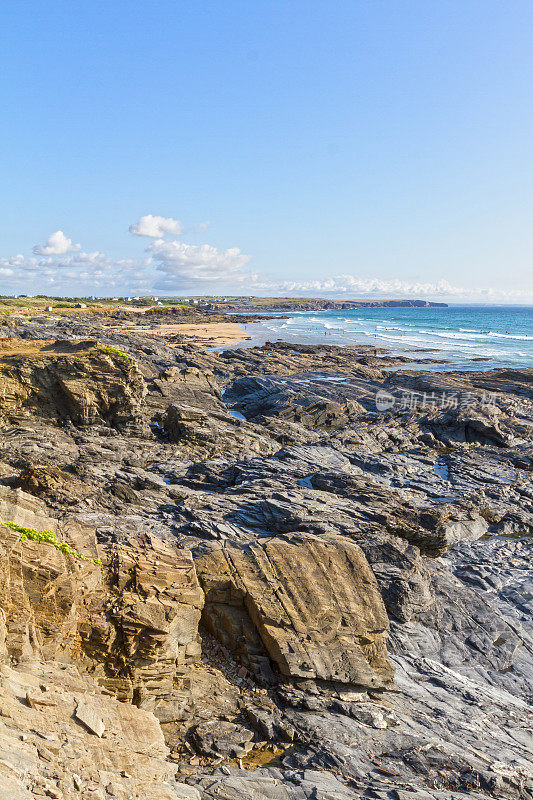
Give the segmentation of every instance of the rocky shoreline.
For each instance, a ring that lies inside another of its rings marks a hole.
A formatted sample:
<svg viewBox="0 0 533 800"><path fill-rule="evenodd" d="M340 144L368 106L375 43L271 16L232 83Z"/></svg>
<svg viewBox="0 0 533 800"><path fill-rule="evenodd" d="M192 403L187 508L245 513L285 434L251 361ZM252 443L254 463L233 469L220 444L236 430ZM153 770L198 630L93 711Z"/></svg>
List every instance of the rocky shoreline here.
<svg viewBox="0 0 533 800"><path fill-rule="evenodd" d="M85 800L261 800L458 800L464 798L533 799L533 649L531 564L533 519L533 369L449 373L409 369L414 360L379 348L276 343L219 351L180 330L164 336L158 327L173 320L163 313L81 315L10 319L0 330L0 796L16 800L45 797Z"/></svg>

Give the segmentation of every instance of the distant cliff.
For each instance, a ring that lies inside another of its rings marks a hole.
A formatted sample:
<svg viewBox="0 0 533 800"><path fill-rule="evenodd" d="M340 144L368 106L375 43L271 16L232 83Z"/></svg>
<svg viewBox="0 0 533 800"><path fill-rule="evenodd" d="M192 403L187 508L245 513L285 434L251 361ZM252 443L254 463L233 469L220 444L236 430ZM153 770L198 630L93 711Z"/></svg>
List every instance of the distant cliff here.
<svg viewBox="0 0 533 800"><path fill-rule="evenodd" d="M388 300L386 301L348 301L341 304L340 307L344 308L357 307L448 307L448 303L438 302L433 302L422 300Z"/></svg>
<svg viewBox="0 0 533 800"><path fill-rule="evenodd" d="M432 302L424 300L403 299L395 300L355 300L339 301L320 298L279 298L256 297L252 298L236 298L224 304L215 304L216 308L234 311L278 311L332 309L343 309L367 307L448 307L447 303Z"/></svg>

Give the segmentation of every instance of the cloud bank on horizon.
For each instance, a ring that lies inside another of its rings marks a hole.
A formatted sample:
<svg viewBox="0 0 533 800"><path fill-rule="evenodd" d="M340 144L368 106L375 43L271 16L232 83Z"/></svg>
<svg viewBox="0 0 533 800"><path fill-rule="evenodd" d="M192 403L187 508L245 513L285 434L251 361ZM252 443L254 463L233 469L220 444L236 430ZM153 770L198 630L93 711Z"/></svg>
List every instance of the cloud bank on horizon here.
<svg viewBox="0 0 533 800"><path fill-rule="evenodd" d="M247 269L252 257L236 247L221 250L209 244L192 245L173 237L179 237L186 231L183 223L175 218L146 214L128 227L131 234L151 240L140 259L114 259L100 251L86 252L61 230L50 233L44 245L34 245L32 256L0 257L0 278L3 285L2 294L31 293L78 296L116 294L139 295L157 292L168 295L193 294L245 294L291 296L324 296L334 298L403 298L504 303L533 302L533 288L519 291L482 287L471 288L455 286L443 279L436 282L412 281L399 279L388 280L344 274L307 281L276 280ZM211 223L201 223L190 229L195 233L204 233Z"/></svg>

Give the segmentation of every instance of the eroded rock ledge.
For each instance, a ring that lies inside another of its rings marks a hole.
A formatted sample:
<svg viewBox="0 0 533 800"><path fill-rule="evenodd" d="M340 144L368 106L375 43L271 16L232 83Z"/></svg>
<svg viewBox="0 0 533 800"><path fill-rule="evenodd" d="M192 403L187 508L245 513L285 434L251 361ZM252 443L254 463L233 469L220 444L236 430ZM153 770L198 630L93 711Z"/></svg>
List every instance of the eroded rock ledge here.
<svg viewBox="0 0 533 800"><path fill-rule="evenodd" d="M146 391L142 377L133 359L115 348L101 346L97 340L63 341L33 341L5 339L0 342L0 376L2 398L0 412L9 422L22 412L29 412L63 423L70 421L76 425L107 424L113 427L134 429L140 425L141 405Z"/></svg>

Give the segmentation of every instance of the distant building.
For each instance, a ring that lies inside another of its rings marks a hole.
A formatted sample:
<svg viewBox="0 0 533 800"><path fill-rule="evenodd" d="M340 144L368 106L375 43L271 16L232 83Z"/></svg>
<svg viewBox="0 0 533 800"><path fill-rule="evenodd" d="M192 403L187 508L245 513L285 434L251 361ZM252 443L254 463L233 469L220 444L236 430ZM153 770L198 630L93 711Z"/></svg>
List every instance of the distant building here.
<svg viewBox="0 0 533 800"><path fill-rule="evenodd" d="M77 308L85 308L87 307L86 304L82 303L76 303L74 307Z"/></svg>

